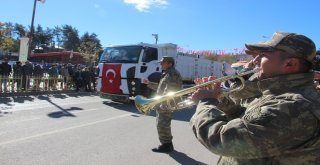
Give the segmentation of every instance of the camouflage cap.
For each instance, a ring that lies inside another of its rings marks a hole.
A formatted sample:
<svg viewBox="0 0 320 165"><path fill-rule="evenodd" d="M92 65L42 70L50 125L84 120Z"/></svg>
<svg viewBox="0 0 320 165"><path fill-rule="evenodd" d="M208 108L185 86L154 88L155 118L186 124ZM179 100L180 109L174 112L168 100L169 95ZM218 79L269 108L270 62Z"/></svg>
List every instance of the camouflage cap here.
<svg viewBox="0 0 320 165"><path fill-rule="evenodd" d="M270 51L281 50L288 53L304 59L310 62L312 62L312 61L316 54L316 47L313 41L307 37L303 35L292 33L280 32L276 32L270 40L265 41L253 44L245 44L245 45L248 50L248 54L255 54L254 52L266 51Z"/></svg>
<svg viewBox="0 0 320 165"><path fill-rule="evenodd" d="M249 49L245 50L245 54L254 56L258 54L259 52L260 51L252 50L247 50Z"/></svg>
<svg viewBox="0 0 320 165"><path fill-rule="evenodd" d="M160 63L163 62L170 62L174 63L174 58L172 57L167 56L163 56L161 60L159 61Z"/></svg>

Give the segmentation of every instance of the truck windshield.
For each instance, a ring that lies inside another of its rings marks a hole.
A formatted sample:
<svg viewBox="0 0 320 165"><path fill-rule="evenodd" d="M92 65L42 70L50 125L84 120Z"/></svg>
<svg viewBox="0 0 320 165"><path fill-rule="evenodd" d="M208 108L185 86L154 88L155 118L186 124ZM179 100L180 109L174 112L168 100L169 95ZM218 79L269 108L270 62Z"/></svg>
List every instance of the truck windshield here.
<svg viewBox="0 0 320 165"><path fill-rule="evenodd" d="M118 47L107 47L104 51L100 58L100 62L115 63L138 63L139 57L141 53L142 47L143 46L120 46Z"/></svg>

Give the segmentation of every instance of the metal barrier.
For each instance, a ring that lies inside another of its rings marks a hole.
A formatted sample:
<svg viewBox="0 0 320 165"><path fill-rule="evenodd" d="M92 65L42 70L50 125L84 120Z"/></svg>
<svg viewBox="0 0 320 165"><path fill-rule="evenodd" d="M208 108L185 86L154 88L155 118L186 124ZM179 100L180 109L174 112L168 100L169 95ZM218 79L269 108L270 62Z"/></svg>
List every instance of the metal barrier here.
<svg viewBox="0 0 320 165"><path fill-rule="evenodd" d="M70 90L72 87L71 77L64 77L60 75L56 77L52 77L48 75L42 76L14 76L10 75L12 76L0 76L0 93L20 93L29 92L50 91L57 91Z"/></svg>

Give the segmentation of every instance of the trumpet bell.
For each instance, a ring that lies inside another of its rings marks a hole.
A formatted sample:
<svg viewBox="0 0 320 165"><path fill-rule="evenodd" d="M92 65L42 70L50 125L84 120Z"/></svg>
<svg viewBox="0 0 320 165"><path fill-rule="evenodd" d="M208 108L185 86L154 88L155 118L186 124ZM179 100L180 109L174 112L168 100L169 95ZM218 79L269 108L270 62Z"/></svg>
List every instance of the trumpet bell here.
<svg viewBox="0 0 320 165"><path fill-rule="evenodd" d="M135 104L135 107L136 105L138 111L144 114L148 114L151 108L152 108L150 104L151 100L152 99L147 99L147 98L140 95L137 95L134 100Z"/></svg>

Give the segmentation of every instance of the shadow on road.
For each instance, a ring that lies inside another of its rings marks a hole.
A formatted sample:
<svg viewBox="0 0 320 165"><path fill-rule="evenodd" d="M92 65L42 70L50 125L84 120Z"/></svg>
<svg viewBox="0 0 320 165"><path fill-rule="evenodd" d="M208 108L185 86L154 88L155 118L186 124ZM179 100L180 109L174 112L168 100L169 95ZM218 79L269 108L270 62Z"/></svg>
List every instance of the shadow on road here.
<svg viewBox="0 0 320 165"><path fill-rule="evenodd" d="M57 93L37 95L22 96L18 96L13 94L12 96L2 97L0 95L0 104L4 104L10 107L4 107L9 110L11 106L14 106L16 102L17 103L31 102L35 100L35 99L48 101L49 103L61 110L61 111L49 113L48 116L53 118L70 117L77 117L71 113L69 111L82 110L84 109L77 107L72 107L65 109L62 107L54 103L51 99L56 98L63 99L73 97L77 98L84 97L92 96L93 97L98 95L97 93L93 92L82 92L78 93L74 92L69 92L71 93Z"/></svg>
<svg viewBox="0 0 320 165"><path fill-rule="evenodd" d="M1 98L0 99L0 104L5 104L10 106L11 104L12 106L11 100L12 102L12 99L7 97L3 97Z"/></svg>
<svg viewBox="0 0 320 165"><path fill-rule="evenodd" d="M110 101L106 100L102 102L104 103L103 104L113 107L117 109L126 111L134 113L138 112L135 108L133 104L131 103L125 103Z"/></svg>
<svg viewBox="0 0 320 165"><path fill-rule="evenodd" d="M37 95L28 95L26 94L25 96L21 95L17 95L13 94L11 96L9 95L4 97L0 95L0 104L5 104L9 106L14 105L14 103L23 103L27 101L33 101L37 98L39 99L49 97L58 98L63 99L69 97L75 97L75 98L91 96L93 97L98 95L97 93L93 92L79 92L81 93L74 92L70 92L68 93L45 94Z"/></svg>
<svg viewBox="0 0 320 165"><path fill-rule="evenodd" d="M174 119L178 120L185 121L189 122L191 118L195 112L195 106L194 108L192 107L190 108L186 108L180 111L174 113Z"/></svg>
<svg viewBox="0 0 320 165"><path fill-rule="evenodd" d="M81 108L76 107L72 107L67 109L61 109L60 107L61 111L49 113L48 116L54 118L69 117L77 117L68 111L80 110L84 110Z"/></svg>
<svg viewBox="0 0 320 165"><path fill-rule="evenodd" d="M34 101L35 98L31 96L14 96L12 97L0 97L0 104L4 104L9 106L13 106L15 102L16 103L24 103L26 101Z"/></svg>
<svg viewBox="0 0 320 165"><path fill-rule="evenodd" d="M60 106L53 102L52 103L51 97L47 96L39 96L38 99L41 100L45 100L47 101L54 106L61 110L62 111L53 112L48 114L48 116L53 118L70 117L76 117L75 115L69 112L70 111L79 110L83 110L82 108L76 107L71 107L66 109ZM61 95L57 95L53 97L58 98L62 98L62 99L66 97L67 96Z"/></svg>
<svg viewBox="0 0 320 165"><path fill-rule="evenodd" d="M182 164L195 165L206 165L205 163L198 161L190 157L184 153L183 153L175 150L168 155L178 162L178 164Z"/></svg>

